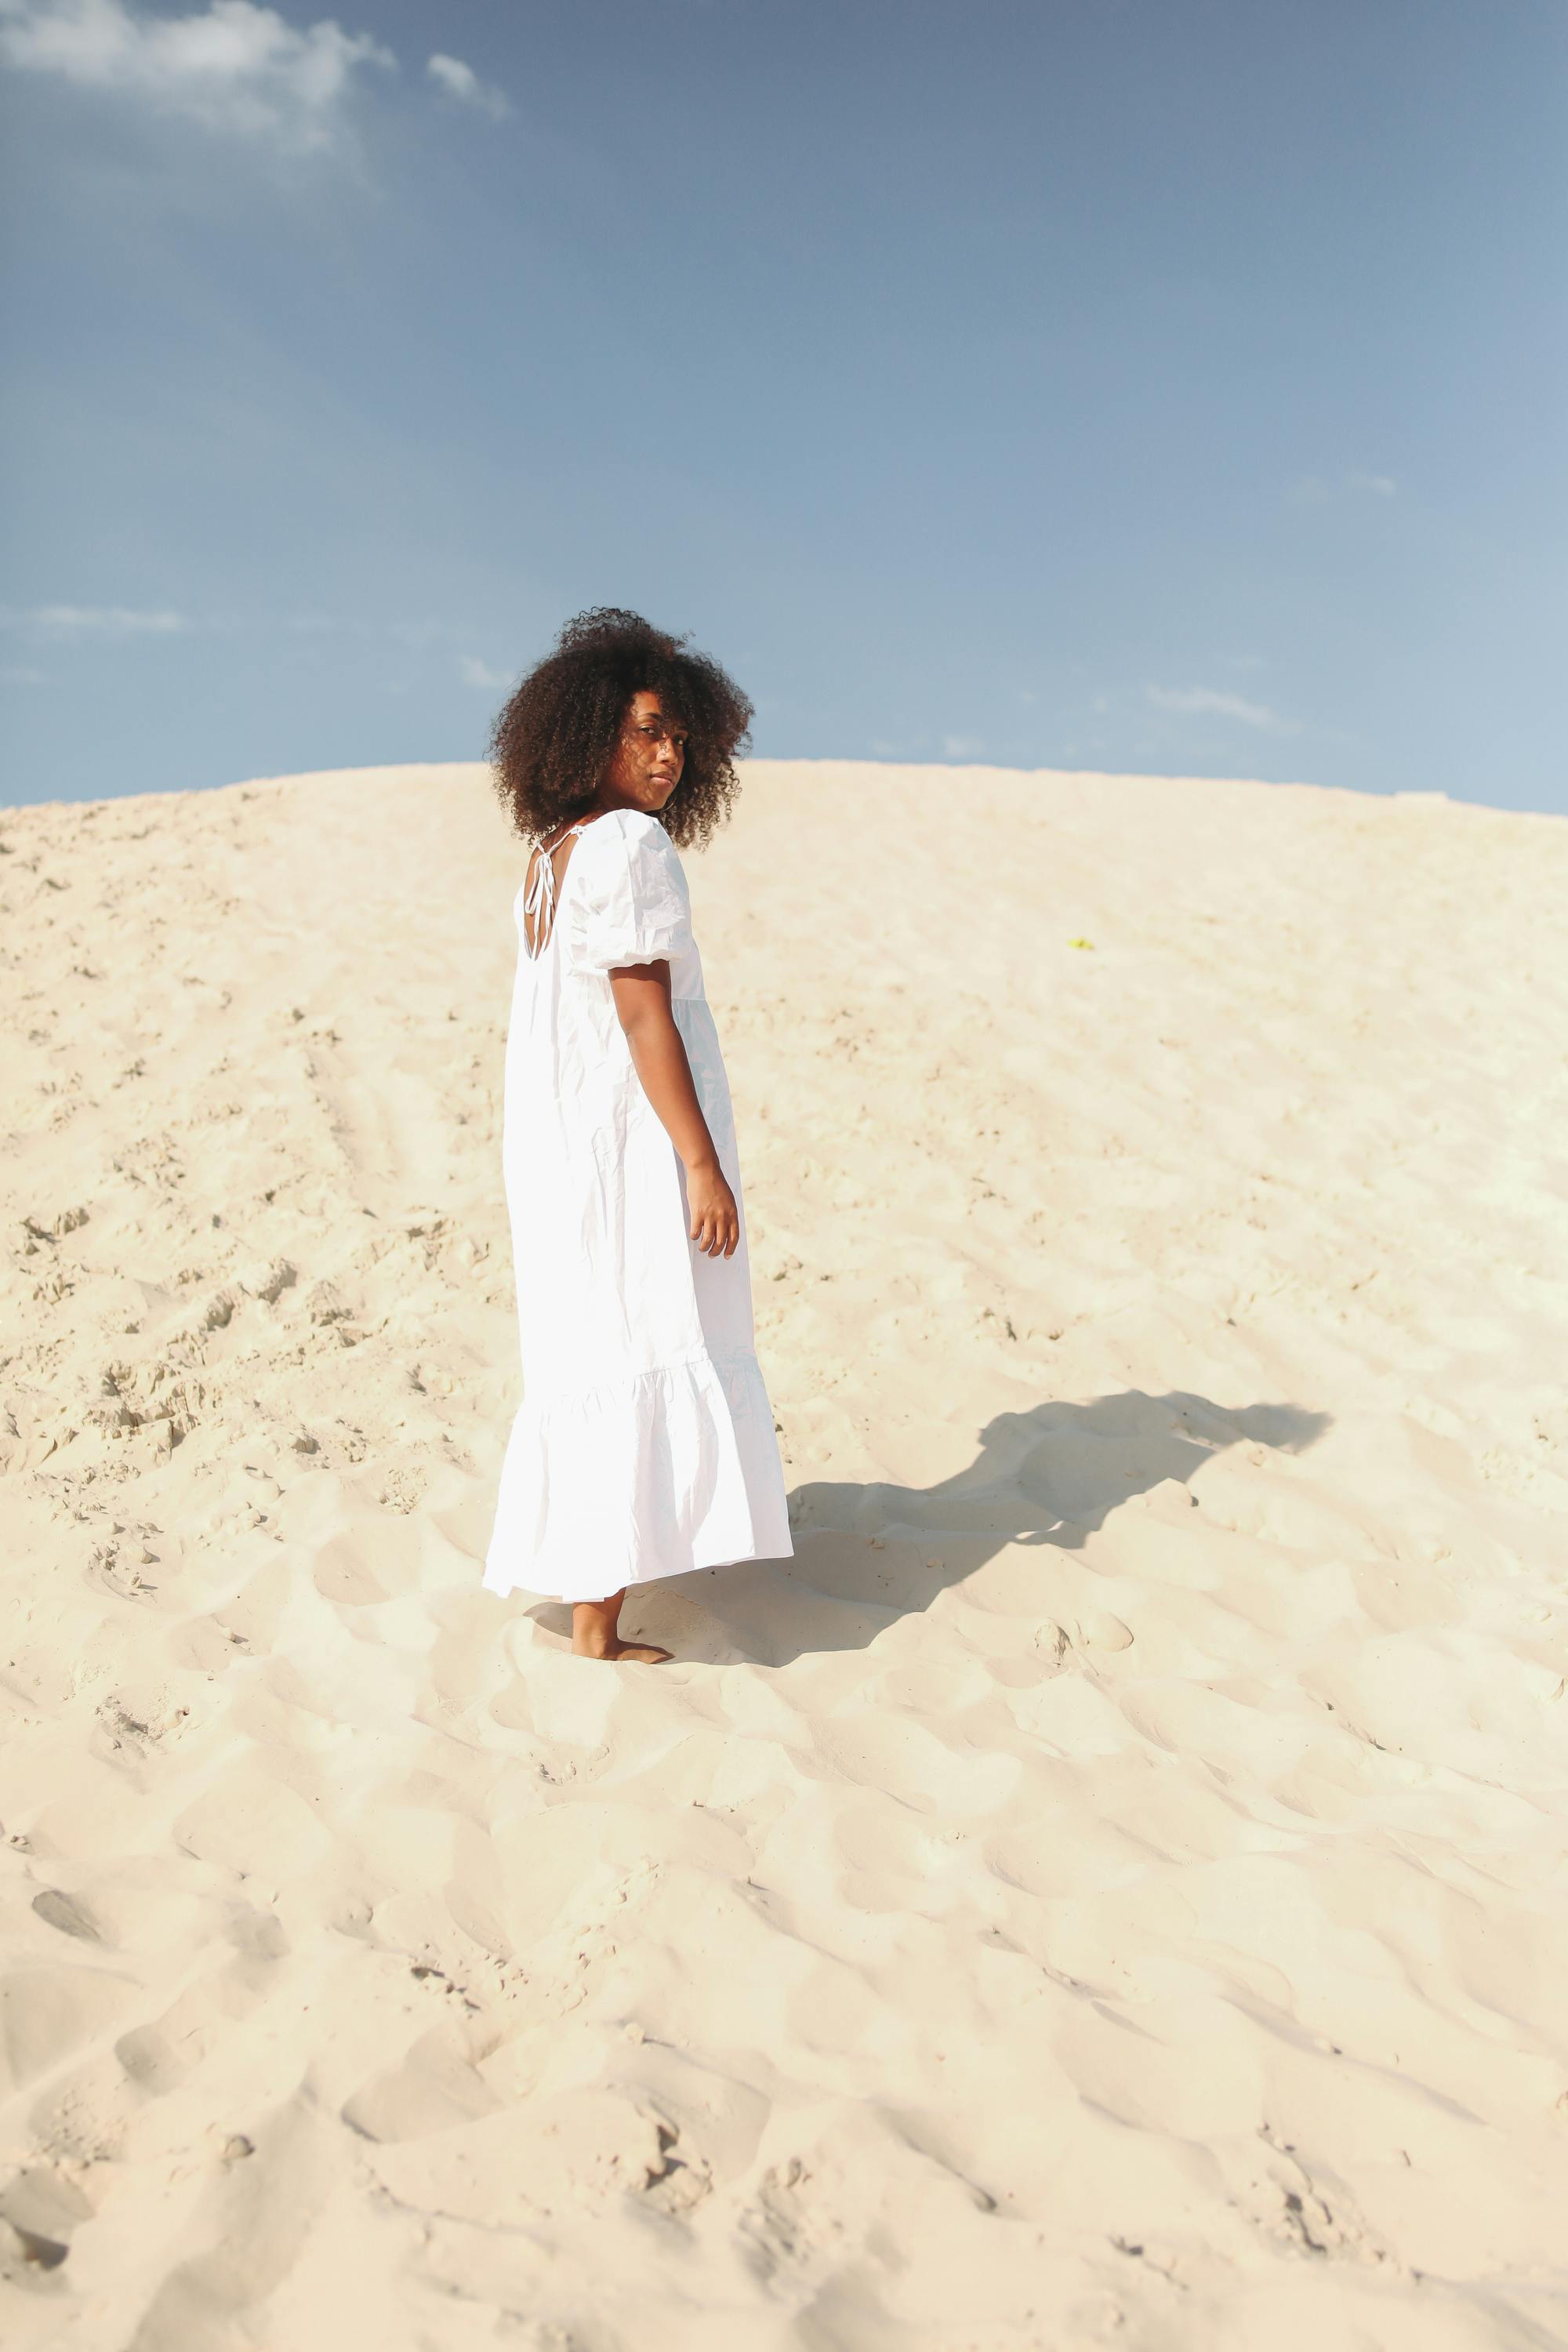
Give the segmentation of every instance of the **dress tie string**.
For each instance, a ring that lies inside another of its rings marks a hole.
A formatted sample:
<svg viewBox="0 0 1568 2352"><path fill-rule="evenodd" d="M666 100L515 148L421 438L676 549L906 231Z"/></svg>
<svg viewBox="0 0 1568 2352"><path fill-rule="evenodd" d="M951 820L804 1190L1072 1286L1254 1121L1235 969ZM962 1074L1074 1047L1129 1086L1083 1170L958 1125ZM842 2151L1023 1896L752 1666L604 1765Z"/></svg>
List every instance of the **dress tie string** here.
<svg viewBox="0 0 1568 2352"><path fill-rule="evenodd" d="M585 824L572 825L546 850L542 844L536 850L534 871L525 891L523 940L531 959L535 961L553 933L556 901L556 880L552 861L553 851L574 835L585 831ZM526 918L532 916L532 945Z"/></svg>

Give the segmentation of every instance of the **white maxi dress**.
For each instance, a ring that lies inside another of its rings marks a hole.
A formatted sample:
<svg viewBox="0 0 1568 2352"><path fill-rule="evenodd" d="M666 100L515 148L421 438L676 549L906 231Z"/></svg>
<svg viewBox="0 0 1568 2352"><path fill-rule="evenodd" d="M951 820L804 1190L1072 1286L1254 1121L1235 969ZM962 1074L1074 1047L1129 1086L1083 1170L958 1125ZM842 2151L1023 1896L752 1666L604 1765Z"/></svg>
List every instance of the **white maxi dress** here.
<svg viewBox="0 0 1568 2352"><path fill-rule="evenodd" d="M503 1172L514 1247L523 1391L504 1456L483 1587L567 1601L601 1600L624 1587L741 1559L793 1556L785 1493L771 1406L756 1356L744 1211L729 1086L691 928L688 883L676 846L655 816L617 809L581 824L557 894L551 859L541 852L513 908L521 943L504 1068ZM636 1073L607 977L615 968L668 959L673 1012L722 1170L740 1206L741 1235L732 1256L708 1256L689 1236L685 1171ZM531 953L524 913L533 913L537 951Z"/></svg>

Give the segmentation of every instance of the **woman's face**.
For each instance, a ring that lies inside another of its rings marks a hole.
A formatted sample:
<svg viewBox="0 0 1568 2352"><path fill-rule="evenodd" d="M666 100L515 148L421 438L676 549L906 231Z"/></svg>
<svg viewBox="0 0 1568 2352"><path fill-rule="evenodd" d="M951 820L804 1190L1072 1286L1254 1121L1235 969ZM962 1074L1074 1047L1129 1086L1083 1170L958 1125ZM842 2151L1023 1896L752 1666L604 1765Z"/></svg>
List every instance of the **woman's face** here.
<svg viewBox="0 0 1568 2352"><path fill-rule="evenodd" d="M684 765L688 732L683 722L667 717L657 692L640 691L635 695L623 723L620 739L605 782L627 803L652 814L663 808L679 784Z"/></svg>

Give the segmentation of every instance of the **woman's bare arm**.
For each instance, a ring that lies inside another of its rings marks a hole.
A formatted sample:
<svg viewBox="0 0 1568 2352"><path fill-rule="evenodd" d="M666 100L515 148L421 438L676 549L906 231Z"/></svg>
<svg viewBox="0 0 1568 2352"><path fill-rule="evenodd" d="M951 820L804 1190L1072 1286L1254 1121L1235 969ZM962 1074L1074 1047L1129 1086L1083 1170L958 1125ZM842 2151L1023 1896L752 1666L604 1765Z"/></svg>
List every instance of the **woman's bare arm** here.
<svg viewBox="0 0 1568 2352"><path fill-rule="evenodd" d="M723 1175L710 1133L700 1105L684 1044L671 1012L668 960L613 971L609 976L616 1007L639 1081L670 1138L685 1170L691 1236L707 1255L731 1256L739 1244L739 1213L732 1191Z"/></svg>

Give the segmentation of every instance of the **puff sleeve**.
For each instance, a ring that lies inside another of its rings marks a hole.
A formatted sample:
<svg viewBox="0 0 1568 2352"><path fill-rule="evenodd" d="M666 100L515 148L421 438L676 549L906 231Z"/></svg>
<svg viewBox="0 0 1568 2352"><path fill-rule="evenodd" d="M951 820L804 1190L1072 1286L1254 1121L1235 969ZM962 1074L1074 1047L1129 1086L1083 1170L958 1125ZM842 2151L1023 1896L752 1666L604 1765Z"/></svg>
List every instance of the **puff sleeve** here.
<svg viewBox="0 0 1568 2352"><path fill-rule="evenodd" d="M581 970L602 977L621 967L676 957L691 947L689 892L678 851L662 825L651 815L613 815L592 827L578 849L593 848L574 908L573 962Z"/></svg>

